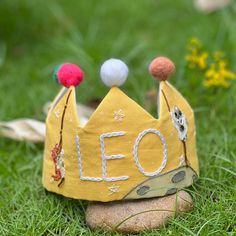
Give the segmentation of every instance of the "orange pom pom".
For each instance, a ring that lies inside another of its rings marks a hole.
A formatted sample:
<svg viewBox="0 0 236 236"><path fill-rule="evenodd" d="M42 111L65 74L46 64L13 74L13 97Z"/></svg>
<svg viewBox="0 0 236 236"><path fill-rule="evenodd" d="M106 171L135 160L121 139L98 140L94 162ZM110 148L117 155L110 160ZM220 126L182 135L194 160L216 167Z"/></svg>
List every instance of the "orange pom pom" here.
<svg viewBox="0 0 236 236"><path fill-rule="evenodd" d="M150 63L149 67L149 71L152 76L156 79L161 81L165 81L166 80L173 74L175 70L175 66L173 62L169 59L165 57L157 57Z"/></svg>

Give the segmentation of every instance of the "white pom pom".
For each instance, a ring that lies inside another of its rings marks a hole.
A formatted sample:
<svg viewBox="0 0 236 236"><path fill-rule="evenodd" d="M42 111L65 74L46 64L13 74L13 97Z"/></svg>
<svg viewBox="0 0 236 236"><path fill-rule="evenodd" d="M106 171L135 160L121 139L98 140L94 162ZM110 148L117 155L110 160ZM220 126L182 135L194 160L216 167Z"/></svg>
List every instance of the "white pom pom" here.
<svg viewBox="0 0 236 236"><path fill-rule="evenodd" d="M122 61L118 59L113 59L113 58L104 62L100 70L100 75L101 79L105 85L109 87L116 86L120 86L125 83L126 80L128 75L128 68L126 64Z"/></svg>

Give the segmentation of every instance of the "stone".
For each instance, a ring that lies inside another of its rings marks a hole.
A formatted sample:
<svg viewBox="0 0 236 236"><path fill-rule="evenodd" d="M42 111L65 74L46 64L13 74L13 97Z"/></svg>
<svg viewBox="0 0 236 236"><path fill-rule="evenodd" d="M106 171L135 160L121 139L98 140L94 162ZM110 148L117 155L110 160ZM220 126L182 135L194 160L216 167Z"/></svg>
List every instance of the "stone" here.
<svg viewBox="0 0 236 236"><path fill-rule="evenodd" d="M160 227L164 225L172 218L177 214L181 213L188 212L193 208L193 203L191 195L185 191L182 190L172 195L156 198L134 200L118 201L106 203L98 202L91 202L88 206L86 212L86 222L88 226L92 229L102 229L106 231L116 231L124 233L136 233L140 232L144 230L149 230Z"/></svg>

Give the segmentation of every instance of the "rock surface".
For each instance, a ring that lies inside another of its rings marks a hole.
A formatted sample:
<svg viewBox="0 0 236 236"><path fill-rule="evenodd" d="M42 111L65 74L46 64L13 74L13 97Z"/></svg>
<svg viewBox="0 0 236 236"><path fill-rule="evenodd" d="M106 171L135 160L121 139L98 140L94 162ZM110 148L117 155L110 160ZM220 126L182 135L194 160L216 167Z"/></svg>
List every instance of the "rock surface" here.
<svg viewBox="0 0 236 236"><path fill-rule="evenodd" d="M152 229L160 227L164 225L170 218L174 217L176 213L186 212L190 211L193 207L192 197L187 192L183 191L179 191L178 193L171 195L163 197L139 200L119 201L107 203L95 202L91 202L86 211L86 222L89 227L93 229L103 229L107 231L115 230L119 232L132 233L136 233L148 229Z"/></svg>

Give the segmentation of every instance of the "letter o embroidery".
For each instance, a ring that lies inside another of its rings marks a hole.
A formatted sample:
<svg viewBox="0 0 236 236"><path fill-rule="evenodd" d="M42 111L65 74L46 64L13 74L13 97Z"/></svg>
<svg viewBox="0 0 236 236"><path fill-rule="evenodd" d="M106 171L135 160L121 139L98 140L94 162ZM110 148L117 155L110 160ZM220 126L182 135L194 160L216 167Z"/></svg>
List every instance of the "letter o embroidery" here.
<svg viewBox="0 0 236 236"><path fill-rule="evenodd" d="M147 129L140 133L138 137L135 142L134 149L134 157L136 165L141 173L142 173L146 176L153 176L157 175L165 168L167 161L167 146L166 141L162 134L158 130L151 128L152 129ZM153 172L145 172L139 161L138 156L138 147L140 142L145 135L149 133L153 133L157 135L160 139L164 147L163 157L164 156L161 166L155 171Z"/></svg>

